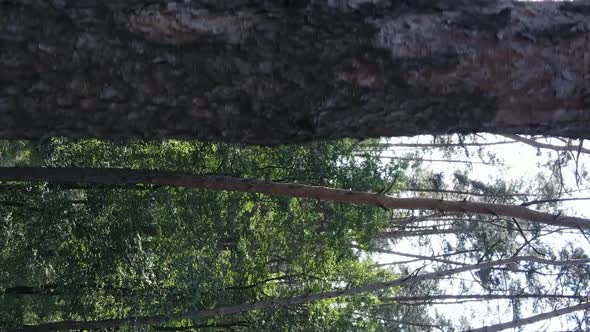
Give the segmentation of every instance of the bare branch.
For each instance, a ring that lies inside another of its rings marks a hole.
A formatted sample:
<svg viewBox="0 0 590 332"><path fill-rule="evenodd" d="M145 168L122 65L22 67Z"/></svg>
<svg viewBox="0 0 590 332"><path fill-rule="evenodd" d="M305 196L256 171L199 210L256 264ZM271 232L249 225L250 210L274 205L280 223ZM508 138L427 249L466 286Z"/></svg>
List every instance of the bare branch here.
<svg viewBox="0 0 590 332"><path fill-rule="evenodd" d="M537 200L526 202L519 205L521 206L527 206L539 204L549 203L556 202L569 201L590 200L590 197L573 197L569 198L557 198L551 199Z"/></svg>
<svg viewBox="0 0 590 332"><path fill-rule="evenodd" d="M509 134L504 134L505 137L536 147L536 148L549 149L556 151L562 151L579 152L583 153L590 154L590 149L584 148L580 146L574 146L570 145L562 146L544 143L538 141L534 139L524 137L519 135Z"/></svg>
<svg viewBox="0 0 590 332"><path fill-rule="evenodd" d="M439 258L435 256L426 256L402 252L391 250L376 248L372 248L367 250L367 251L371 252L375 252L389 254L406 257L416 258L420 260L424 260L442 263L446 264L459 265L469 265L466 263ZM352 247L360 249L357 245Z"/></svg>
<svg viewBox="0 0 590 332"><path fill-rule="evenodd" d="M445 254L431 256L428 258L432 258L447 257L459 255L480 251L480 249L473 249L469 250L466 250ZM399 261L388 263L383 263L375 264L372 266L376 267L380 267L410 263L416 262L422 260L421 258L417 258L415 259L403 261ZM465 264L460 264L463 265L467 265Z"/></svg>

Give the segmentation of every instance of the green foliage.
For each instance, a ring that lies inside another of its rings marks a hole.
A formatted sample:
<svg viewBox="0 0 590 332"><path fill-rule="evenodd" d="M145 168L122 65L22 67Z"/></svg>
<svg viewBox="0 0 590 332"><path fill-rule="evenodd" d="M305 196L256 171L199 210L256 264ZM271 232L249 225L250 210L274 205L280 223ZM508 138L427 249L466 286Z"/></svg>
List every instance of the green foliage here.
<svg viewBox="0 0 590 332"><path fill-rule="evenodd" d="M122 186L112 187L6 183L0 195L0 290L0 323L6 327L68 319L87 320L142 315L165 315L286 296L320 292L340 287L390 279L395 277L360 259L350 244L365 244L386 225L388 214L383 209L284 197L155 186ZM380 164L377 151L359 158L352 156L357 144L351 141L270 148L174 141L117 144L96 140L70 141L55 139L41 144L24 143L6 155L6 160L31 152L25 164L53 166L116 167L161 170L199 174L220 174L269 180L311 184L367 191L378 191L388 186L403 169L396 164ZM180 321L170 323L168 327L192 326L205 329L229 327L236 330L327 331L379 331L383 326L381 320L358 314L367 313L379 302L374 295L367 295L321 301L291 308L266 310L196 322Z"/></svg>

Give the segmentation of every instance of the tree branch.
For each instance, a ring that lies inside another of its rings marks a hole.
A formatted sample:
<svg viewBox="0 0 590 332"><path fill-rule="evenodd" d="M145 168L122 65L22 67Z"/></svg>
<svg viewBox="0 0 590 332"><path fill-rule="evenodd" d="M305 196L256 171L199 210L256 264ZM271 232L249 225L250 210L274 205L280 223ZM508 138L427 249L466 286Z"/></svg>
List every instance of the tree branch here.
<svg viewBox="0 0 590 332"><path fill-rule="evenodd" d="M532 146L538 148L546 149L550 149L556 151L562 151L579 152L583 153L590 154L590 149L585 148L577 146L565 145L567 146L562 146L550 144L540 142L534 139L524 137L519 135L511 134L505 134L501 136L503 136Z"/></svg>
<svg viewBox="0 0 590 332"><path fill-rule="evenodd" d="M527 202L521 203L520 206L529 206L539 204L549 203L567 201L589 200L590 200L590 197L571 197L569 198L557 198L551 199L535 200Z"/></svg>
<svg viewBox="0 0 590 332"><path fill-rule="evenodd" d="M469 265L466 263L455 261L439 258L436 256L426 256L396 251L386 249L376 248L370 248L365 251L372 252L382 253L406 257L415 258L420 260L424 260L442 263L444 264L459 265ZM351 247L361 250L364 250L356 245Z"/></svg>

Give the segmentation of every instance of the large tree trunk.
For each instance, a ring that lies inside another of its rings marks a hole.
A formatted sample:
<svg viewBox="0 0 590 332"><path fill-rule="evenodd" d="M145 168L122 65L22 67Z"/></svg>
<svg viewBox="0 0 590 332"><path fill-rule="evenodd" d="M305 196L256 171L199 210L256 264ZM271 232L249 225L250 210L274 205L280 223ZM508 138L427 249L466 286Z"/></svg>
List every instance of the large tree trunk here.
<svg viewBox="0 0 590 332"><path fill-rule="evenodd" d="M590 139L590 47L589 38L590 4L578 2L515 2L503 0L285 0L281 1L213 0L172 1L104 0L0 0L0 138L40 138L49 136L121 138L189 138L270 145L340 137L364 137L481 132L555 135Z"/></svg>
<svg viewBox="0 0 590 332"><path fill-rule="evenodd" d="M583 229L590 229L590 219L558 215L533 210L520 206L465 201L456 201L428 198L398 198L379 193L364 192L293 183L283 183L226 176L181 174L147 170L105 168L22 168L2 167L0 171L0 181L44 181L69 184L83 183L105 185L140 184L161 185L252 193L259 193L271 195L315 199L337 202L376 206L388 209L407 209L430 210L448 213L466 213L485 214L526 220L547 225Z"/></svg>

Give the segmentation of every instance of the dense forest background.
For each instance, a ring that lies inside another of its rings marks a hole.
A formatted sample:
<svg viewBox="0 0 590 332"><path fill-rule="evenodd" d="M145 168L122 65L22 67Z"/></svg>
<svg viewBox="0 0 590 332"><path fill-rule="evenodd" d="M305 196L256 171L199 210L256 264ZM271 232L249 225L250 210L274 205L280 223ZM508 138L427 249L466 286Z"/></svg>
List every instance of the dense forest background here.
<svg viewBox="0 0 590 332"><path fill-rule="evenodd" d="M0 321L8 328L48 330L62 328L49 322L81 322L95 328L166 330L413 331L447 331L474 328L481 320L449 316L449 310L433 311L433 305L497 301L510 304L513 322L523 323L518 318L585 301L588 287L588 258L580 239L566 233L581 234L585 231L551 226L494 215L397 210L311 199L143 184L100 185L85 183L52 183L3 181L0 196L1 230ZM405 197L425 196L533 206L550 213L559 213L561 200L572 195L558 177L538 178L536 182L501 180L489 184L473 179L467 168L461 171L446 167L431 168L426 164L438 154L446 154L445 164L452 165L472 148L477 148L463 163L489 163L500 169L502 161L484 149L495 144L517 144L513 139L498 143L477 142L477 137L438 137L428 143L412 144L346 140L269 148L181 141L116 143L97 140L50 139L40 143L2 141L2 164L6 167L52 167L154 170L203 175L213 174L281 183L304 184ZM582 331L588 325L586 315L571 314L568 322ZM208 309L237 308L236 314L213 313L202 318L198 314ZM575 160L564 151L561 162L566 174ZM583 166L578 169L580 185L586 181ZM340 290L324 299L313 296ZM251 304L277 301L256 309ZM505 312L495 319L506 322ZM559 170L548 168L555 176Z"/></svg>

